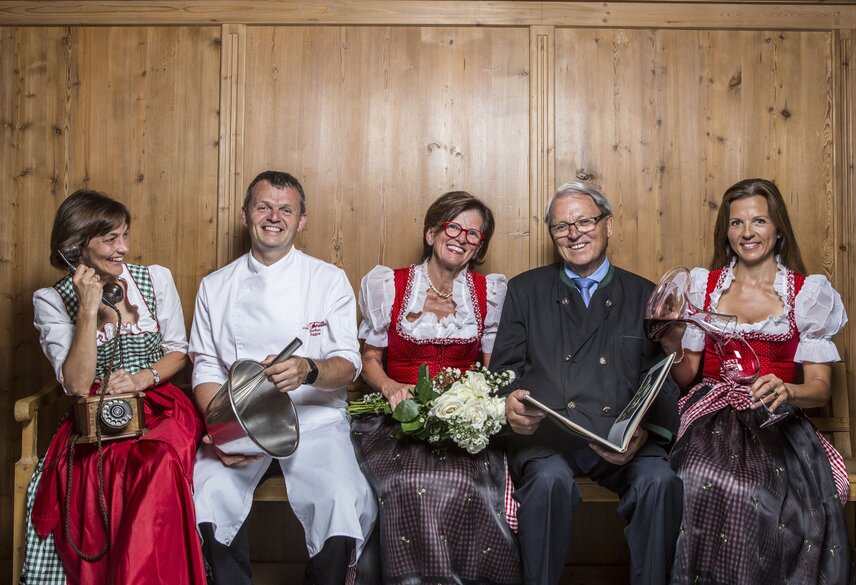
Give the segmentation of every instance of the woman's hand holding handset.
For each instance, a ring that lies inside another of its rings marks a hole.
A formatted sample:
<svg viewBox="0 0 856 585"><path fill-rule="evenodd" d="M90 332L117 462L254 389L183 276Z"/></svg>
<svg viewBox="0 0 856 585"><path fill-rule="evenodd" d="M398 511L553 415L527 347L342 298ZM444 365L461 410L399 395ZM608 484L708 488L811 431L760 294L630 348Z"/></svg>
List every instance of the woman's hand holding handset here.
<svg viewBox="0 0 856 585"><path fill-rule="evenodd" d="M80 310L92 316L97 315L100 307L103 293L103 284L100 278L94 269L81 263L76 267L72 277L73 286L78 296L80 304Z"/></svg>

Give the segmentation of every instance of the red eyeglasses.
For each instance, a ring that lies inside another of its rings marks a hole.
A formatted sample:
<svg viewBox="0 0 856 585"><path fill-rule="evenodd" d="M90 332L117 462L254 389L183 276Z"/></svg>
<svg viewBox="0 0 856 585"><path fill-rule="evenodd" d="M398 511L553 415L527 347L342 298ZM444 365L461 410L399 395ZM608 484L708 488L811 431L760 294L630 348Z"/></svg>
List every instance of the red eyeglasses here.
<svg viewBox="0 0 856 585"><path fill-rule="evenodd" d="M441 225L443 228L446 235L451 238L455 238L459 236L463 230L466 233L465 238L468 243L476 245L484 241L485 235L482 231L473 228L465 230L462 226L454 222L443 222Z"/></svg>

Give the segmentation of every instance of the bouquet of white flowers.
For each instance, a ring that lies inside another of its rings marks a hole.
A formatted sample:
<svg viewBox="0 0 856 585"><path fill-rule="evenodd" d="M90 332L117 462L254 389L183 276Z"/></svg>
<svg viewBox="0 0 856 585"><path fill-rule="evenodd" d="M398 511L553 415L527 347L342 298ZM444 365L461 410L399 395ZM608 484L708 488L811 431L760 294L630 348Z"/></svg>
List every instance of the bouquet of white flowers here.
<svg viewBox="0 0 856 585"><path fill-rule="evenodd" d="M407 435L426 441L436 448L443 448L451 442L473 454L478 453L486 447L491 436L497 433L506 422L505 411L505 398L496 396L497 390L514 380L514 372L491 373L477 363L473 368L463 373L458 369L444 368L433 377L429 376L427 365L420 366L418 379L412 397L399 403L393 413L381 392L373 393L348 406L348 412L355 415L364 414L389 414L400 423L400 436Z"/></svg>

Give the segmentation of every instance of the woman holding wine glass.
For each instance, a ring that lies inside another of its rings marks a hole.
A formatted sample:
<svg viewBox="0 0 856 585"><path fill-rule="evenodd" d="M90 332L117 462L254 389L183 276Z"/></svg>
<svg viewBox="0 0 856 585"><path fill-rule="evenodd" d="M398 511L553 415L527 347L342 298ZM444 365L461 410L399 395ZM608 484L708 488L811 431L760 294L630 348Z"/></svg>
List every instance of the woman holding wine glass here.
<svg viewBox="0 0 856 585"><path fill-rule="evenodd" d="M770 180L752 179L739 182L725 191L714 229L714 253L709 270L698 268L691 270L689 302L703 310L737 315L736 337L706 335L698 328L674 325L661 341L665 349L683 355L672 371L681 387L692 386L680 402L681 425L670 460L684 483L684 516L673 569L673 584L768 583L849 583L848 540L842 511L849 487L842 457L814 428L800 409L823 406L830 398L831 362L841 359L831 339L848 321L841 299L824 275L806 275L784 202L779 190ZM802 365L802 381L798 381L797 363Z"/></svg>

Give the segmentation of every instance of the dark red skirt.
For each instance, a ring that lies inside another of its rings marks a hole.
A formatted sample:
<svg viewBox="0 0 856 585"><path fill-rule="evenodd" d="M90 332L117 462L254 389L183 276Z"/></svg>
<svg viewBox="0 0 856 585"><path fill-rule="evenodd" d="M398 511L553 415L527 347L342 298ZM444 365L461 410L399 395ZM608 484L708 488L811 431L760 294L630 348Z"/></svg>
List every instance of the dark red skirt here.
<svg viewBox="0 0 856 585"><path fill-rule="evenodd" d="M69 442L74 430L73 412L62 422L49 447L32 514L34 528L42 538L52 533L70 584L103 585L123 583L146 584L205 584L205 570L196 526L192 492L193 469L196 449L205 427L191 400L172 384L166 383L146 390L144 403L147 433L139 438L103 442L103 469L104 493L110 520L110 542L108 552L96 562L80 559L69 542L65 530L68 453ZM98 496L98 452L94 443L75 446L70 513L71 534L79 549L90 555L100 551L106 538Z"/></svg>

